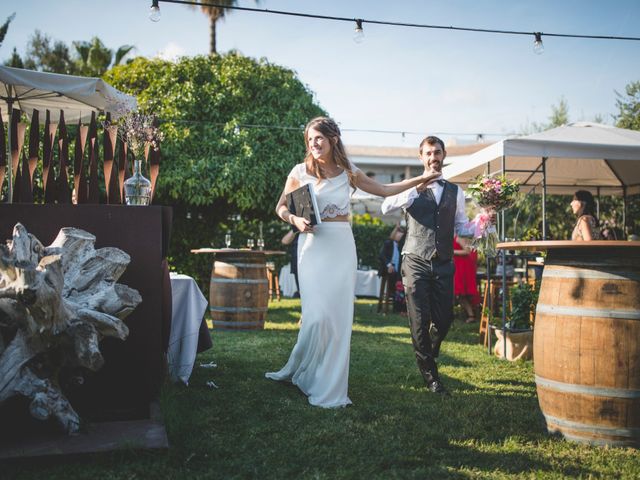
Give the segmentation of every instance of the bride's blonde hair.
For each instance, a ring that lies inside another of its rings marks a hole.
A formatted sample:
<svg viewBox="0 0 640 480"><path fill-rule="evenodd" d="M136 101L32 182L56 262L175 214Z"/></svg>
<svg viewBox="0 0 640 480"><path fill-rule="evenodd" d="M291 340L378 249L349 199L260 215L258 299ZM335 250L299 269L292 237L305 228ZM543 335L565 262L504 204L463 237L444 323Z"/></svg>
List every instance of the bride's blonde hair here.
<svg viewBox="0 0 640 480"><path fill-rule="evenodd" d="M318 130L331 141L332 151L332 157L336 164L344 169L348 176L350 186L355 187L355 174L353 171L351 163L348 158L343 144L341 138L341 133L337 124L333 119L326 117L316 117L307 124L304 131L305 144L307 148L307 152L305 158L305 164L310 165L310 169L314 176L319 179L326 178L318 163L313 157L311 153L308 141L308 133L311 128Z"/></svg>

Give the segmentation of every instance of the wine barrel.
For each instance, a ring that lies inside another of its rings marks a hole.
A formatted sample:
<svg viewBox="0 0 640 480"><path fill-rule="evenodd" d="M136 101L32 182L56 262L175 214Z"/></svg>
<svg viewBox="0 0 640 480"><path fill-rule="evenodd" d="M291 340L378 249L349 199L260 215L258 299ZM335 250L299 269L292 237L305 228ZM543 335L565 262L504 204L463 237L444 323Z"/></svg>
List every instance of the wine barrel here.
<svg viewBox="0 0 640 480"><path fill-rule="evenodd" d="M210 285L210 311L214 328L231 330L246 329L263 329L268 307L268 282L264 255L260 252L236 251L228 254L218 253L213 264Z"/></svg>
<svg viewBox="0 0 640 480"><path fill-rule="evenodd" d="M539 404L550 432L558 432L570 440L599 445L640 447L640 266L639 249L596 248L592 249L549 250L543 273L534 329L534 368Z"/></svg>

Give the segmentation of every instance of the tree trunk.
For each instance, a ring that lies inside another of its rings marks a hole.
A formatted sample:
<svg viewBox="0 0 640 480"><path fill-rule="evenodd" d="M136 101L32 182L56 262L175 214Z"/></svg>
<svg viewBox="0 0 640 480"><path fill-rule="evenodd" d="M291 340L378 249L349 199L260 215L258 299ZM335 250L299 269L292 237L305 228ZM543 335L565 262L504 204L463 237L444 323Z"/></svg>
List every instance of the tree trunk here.
<svg viewBox="0 0 640 480"><path fill-rule="evenodd" d="M80 426L80 418L63 394L58 377L65 369L81 367L94 371L102 367L104 360L99 349L99 342L105 335L125 340L129 330L122 320L143 300L137 291L116 282L125 270L130 260L129 255L119 249L108 247L94 250L95 237L89 233L75 228L63 228L50 246L45 247L19 223L14 228L12 241L0 246L0 405L12 396L21 395L31 399L30 410L33 417L43 420L53 416L67 433L76 433Z"/></svg>
<svg viewBox="0 0 640 480"><path fill-rule="evenodd" d="M218 18L211 17L210 20L210 55L214 55L217 54L216 43L216 25Z"/></svg>

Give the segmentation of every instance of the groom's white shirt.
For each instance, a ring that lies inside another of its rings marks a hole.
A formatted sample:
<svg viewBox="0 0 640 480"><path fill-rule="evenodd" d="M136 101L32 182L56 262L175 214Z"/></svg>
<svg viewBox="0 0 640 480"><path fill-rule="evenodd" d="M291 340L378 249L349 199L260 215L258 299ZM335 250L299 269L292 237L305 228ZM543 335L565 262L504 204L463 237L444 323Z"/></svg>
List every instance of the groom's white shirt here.
<svg viewBox="0 0 640 480"><path fill-rule="evenodd" d="M468 220L465 209L465 199L463 190L459 186L454 185L457 189L456 211L455 215L454 228L457 235L462 236L472 236L475 228L475 222ZM413 187L399 194L384 198L381 208L382 213L386 214L402 208L404 210L408 209L419 195L417 187ZM443 180L442 176L427 184L427 188L431 189L437 204L439 204L444 190L444 186L439 184L437 180Z"/></svg>

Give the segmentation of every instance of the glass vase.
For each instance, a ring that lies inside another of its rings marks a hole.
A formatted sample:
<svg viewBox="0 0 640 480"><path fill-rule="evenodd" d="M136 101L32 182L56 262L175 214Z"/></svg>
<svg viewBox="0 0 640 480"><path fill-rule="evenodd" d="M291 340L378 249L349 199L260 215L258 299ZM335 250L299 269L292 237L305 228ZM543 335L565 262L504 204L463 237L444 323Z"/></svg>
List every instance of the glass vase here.
<svg viewBox="0 0 640 480"><path fill-rule="evenodd" d="M135 159L133 175L124 182L124 187L125 201L127 205L134 205L138 206L145 205L149 205L151 197L151 184L150 180L144 177L141 172L142 160Z"/></svg>

